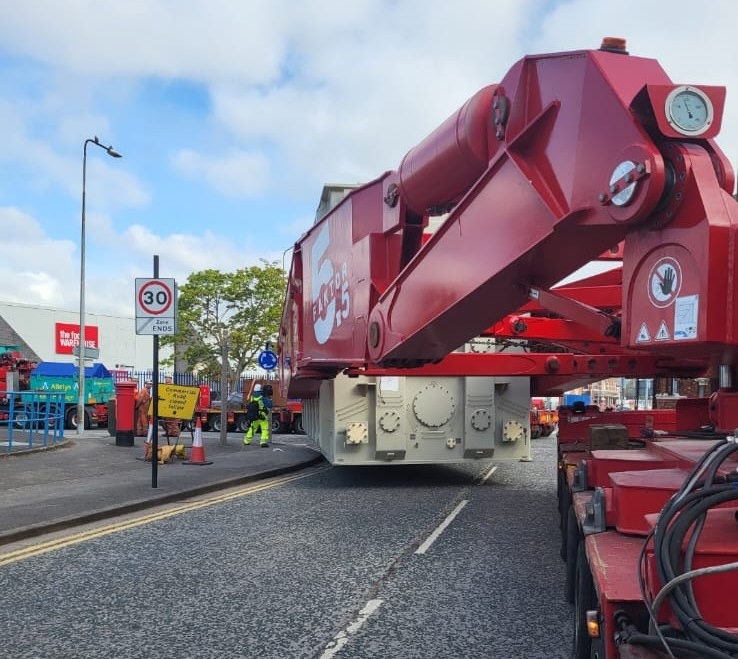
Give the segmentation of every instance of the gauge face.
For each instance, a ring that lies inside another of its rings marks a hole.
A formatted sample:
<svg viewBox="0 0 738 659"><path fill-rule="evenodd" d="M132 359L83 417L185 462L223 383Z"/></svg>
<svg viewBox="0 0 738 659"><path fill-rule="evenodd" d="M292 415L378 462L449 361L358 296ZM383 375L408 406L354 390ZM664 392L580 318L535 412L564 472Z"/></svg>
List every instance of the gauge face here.
<svg viewBox="0 0 738 659"><path fill-rule="evenodd" d="M698 88L687 86L680 86L671 91L666 100L665 107L667 119L672 128L685 135L694 136L699 135L706 131L712 123L714 115L712 103L707 95Z"/></svg>

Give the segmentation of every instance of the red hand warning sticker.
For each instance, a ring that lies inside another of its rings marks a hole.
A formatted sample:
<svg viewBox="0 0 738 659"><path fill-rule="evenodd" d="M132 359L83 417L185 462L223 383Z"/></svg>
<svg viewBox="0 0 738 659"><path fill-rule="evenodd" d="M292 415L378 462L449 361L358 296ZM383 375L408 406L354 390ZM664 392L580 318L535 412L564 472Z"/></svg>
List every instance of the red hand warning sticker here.
<svg viewBox="0 0 738 659"><path fill-rule="evenodd" d="M673 257L663 257L657 261L651 269L648 279L648 293L651 303L656 307L661 308L666 307L672 304L676 298L682 285L682 270L680 264Z"/></svg>

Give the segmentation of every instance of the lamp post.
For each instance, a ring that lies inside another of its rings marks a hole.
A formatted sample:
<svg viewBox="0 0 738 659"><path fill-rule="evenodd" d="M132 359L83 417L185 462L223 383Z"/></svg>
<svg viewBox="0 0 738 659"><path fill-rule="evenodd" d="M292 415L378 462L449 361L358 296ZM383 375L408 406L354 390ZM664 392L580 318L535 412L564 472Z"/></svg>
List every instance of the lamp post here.
<svg viewBox="0 0 738 659"><path fill-rule="evenodd" d="M78 387L77 422L77 435L83 434L85 425L85 382L84 378L85 372L85 238L86 218L85 214L86 188L86 171L87 149L88 144L93 144L105 150L110 157L118 158L122 157L111 145L107 146L100 143L97 136L85 140L83 150L82 195L81 222L80 263L80 300L79 323L79 364Z"/></svg>

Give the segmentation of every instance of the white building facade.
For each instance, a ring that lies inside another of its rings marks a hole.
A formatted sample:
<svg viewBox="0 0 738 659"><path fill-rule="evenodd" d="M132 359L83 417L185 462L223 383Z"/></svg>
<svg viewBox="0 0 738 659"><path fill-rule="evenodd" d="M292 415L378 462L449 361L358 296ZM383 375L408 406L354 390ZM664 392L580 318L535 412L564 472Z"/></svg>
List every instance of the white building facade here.
<svg viewBox="0 0 738 659"><path fill-rule="evenodd" d="M0 316L43 361L76 363L77 357L73 355L74 346L79 344L79 310L73 311L47 307L0 302ZM91 361L103 363L108 369L131 369L139 371L153 368L153 337L149 335L137 335L135 331L135 318L91 313L87 312L85 316L85 349L99 349L99 356ZM172 354L171 348L160 348L160 361Z"/></svg>

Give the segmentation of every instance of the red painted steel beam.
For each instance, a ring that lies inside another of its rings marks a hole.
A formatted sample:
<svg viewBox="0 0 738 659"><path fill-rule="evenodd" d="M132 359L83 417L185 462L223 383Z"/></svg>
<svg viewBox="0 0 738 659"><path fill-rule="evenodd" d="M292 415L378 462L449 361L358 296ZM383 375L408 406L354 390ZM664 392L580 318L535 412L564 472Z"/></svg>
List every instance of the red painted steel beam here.
<svg viewBox="0 0 738 659"><path fill-rule="evenodd" d="M511 315L501 322L497 323L482 334L482 336L504 339L547 342L561 346L573 352L593 353L600 349L609 352L618 352L623 351L613 337L606 337L598 331L582 325L574 321L561 318L552 318L517 315Z"/></svg>
<svg viewBox="0 0 738 659"><path fill-rule="evenodd" d="M546 375L559 377L582 376L601 379L611 377L676 377L678 372L690 378L704 372L702 364L678 363L672 359L651 355L590 355L519 353L498 352L485 354L471 353L452 353L439 362L411 369L407 369L372 366L345 370L350 375L399 376L417 375L428 376L518 376Z"/></svg>
<svg viewBox="0 0 738 659"><path fill-rule="evenodd" d="M554 312L570 320L574 321L591 329L598 335L602 337L620 337L620 319L612 314L604 312L597 308L584 304L553 291L549 291L530 286L528 294L530 298L544 308Z"/></svg>

